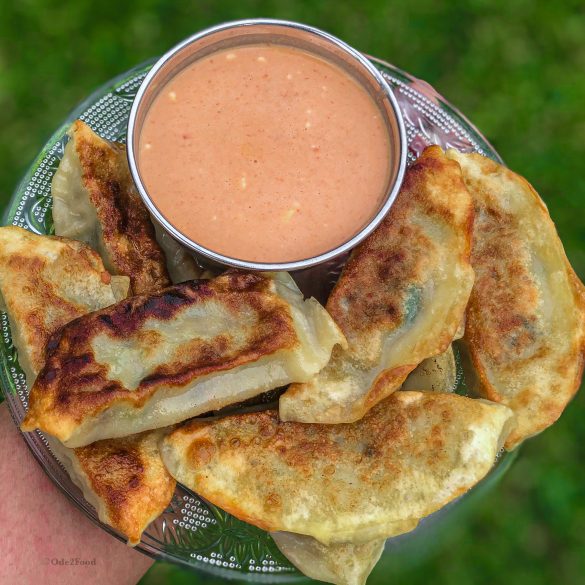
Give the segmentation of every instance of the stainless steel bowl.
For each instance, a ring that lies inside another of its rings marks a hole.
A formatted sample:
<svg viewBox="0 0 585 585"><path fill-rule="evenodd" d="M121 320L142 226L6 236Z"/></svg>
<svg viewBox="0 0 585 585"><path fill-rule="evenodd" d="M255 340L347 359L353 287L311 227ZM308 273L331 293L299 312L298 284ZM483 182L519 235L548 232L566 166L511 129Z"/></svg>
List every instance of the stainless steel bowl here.
<svg viewBox="0 0 585 585"><path fill-rule="evenodd" d="M181 42L158 60L144 80L136 96L130 113L127 138L129 166L141 196L154 218L178 241L191 250L203 264L237 267L250 270L291 271L306 294L323 297L324 271L328 274L337 272L350 250L372 232L388 212L398 193L405 171L407 156L407 143L405 129L400 109L391 89L380 73L363 55L340 40L320 30L294 22L264 19L253 19L227 23L204 30ZM238 46L267 42L296 47L315 54L336 64L353 76L371 95L379 107L387 126L390 141L391 165L385 196L375 213L364 226L348 240L336 247L313 257L291 262L265 263L248 261L223 255L190 239L167 220L150 197L142 179L137 158L139 140L144 119L154 99L171 78L192 62L216 51Z"/></svg>

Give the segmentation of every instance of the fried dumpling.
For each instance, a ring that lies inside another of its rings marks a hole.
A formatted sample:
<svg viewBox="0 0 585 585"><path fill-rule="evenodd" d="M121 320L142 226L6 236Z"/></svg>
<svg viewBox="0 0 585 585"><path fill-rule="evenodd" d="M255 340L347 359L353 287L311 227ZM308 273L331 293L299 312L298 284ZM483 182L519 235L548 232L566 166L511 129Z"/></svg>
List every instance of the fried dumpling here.
<svg viewBox="0 0 585 585"><path fill-rule="evenodd" d="M280 400L280 415L283 420L306 422L335 423L352 422L362 417L368 409L400 387L409 373L423 360L446 351L462 322L473 281L473 272L469 261L473 212L471 201L457 164L447 159L439 147L429 147L407 172L402 188L391 210L380 226L353 253L327 303L327 309L348 339L348 350L336 349L328 366L308 383L292 385Z"/></svg>
<svg viewBox="0 0 585 585"><path fill-rule="evenodd" d="M10 322L13 341L30 389L45 360L45 347L51 336L72 319L115 303L114 286L97 253L84 243L63 238L36 235L17 227L1 227L0 232L0 288ZM176 483L163 467L157 444L163 433L153 432L127 438L101 442L76 450L69 449L47 435L51 450L63 464L74 482L81 487L85 497L96 509L100 519L125 535L131 544L137 544L145 527L169 505ZM125 282L128 289L128 277L111 277ZM118 290L122 295L124 286L119 286Z"/></svg>
<svg viewBox="0 0 585 585"><path fill-rule="evenodd" d="M465 181L473 199L476 212L472 256L476 279L468 306L464 339L477 375L478 385L475 390L488 399L506 404L515 412L519 424L506 443L506 449L512 449L525 439L542 431L556 421L579 387L582 374L585 337L585 297L584 288L569 263L545 205L528 182L506 168L482 156L449 151L447 155L461 165Z"/></svg>
<svg viewBox="0 0 585 585"><path fill-rule="evenodd" d="M1 306L8 314L14 344L19 351L19 361L30 386L45 361L45 347L51 335L66 323L84 314L112 304L124 296L129 283L127 277L110 277L97 253L84 243L57 237L40 236L15 226L0 227L0 288Z"/></svg>
<svg viewBox="0 0 585 585"><path fill-rule="evenodd" d="M232 271L212 280L194 281L170 287L158 294L137 296L81 318L65 326L51 348L46 364L31 391L28 412L22 426L23 430L38 428L58 438L69 447L79 447L102 439L130 435L146 430L168 426L199 414L241 401L287 383L309 379L328 362L333 345L346 342L338 328L322 306L313 299L305 300L288 273L279 273L271 277L267 274Z"/></svg>
<svg viewBox="0 0 585 585"><path fill-rule="evenodd" d="M378 540L362 544L333 544L328 546L321 543L312 537L285 532L274 532L271 536L283 555L304 574L310 578L338 585L364 585L367 578L380 558L384 550L385 540Z"/></svg>
<svg viewBox="0 0 585 585"><path fill-rule="evenodd" d="M141 536L146 527L164 511L171 501L177 484L166 470L161 460L158 443L164 435L165 430L157 430L122 438L99 441L87 446L70 450L53 437L47 436L51 450L63 465L73 481L82 491L85 498L96 510L101 521L111 526L126 536L130 545L134 546L140 542Z"/></svg>
<svg viewBox="0 0 585 585"><path fill-rule="evenodd" d="M186 248L180 244L167 232L162 227L155 219L151 218L155 231L156 239L164 253L166 260L166 264L170 279L173 284L178 284L190 280L194 280L199 278L208 277L198 265L193 257Z"/></svg>
<svg viewBox="0 0 585 585"><path fill-rule="evenodd" d="M311 536L324 544L341 543L361 544L397 535L415 527L418 520L437 510L472 487L488 473L509 430L512 413L506 406L452 394L404 391L396 392L373 408L357 423L333 425L281 422L275 410L227 416L216 420L193 420L172 432L161 443L162 460L175 479L209 501L240 519L270 532L283 531Z"/></svg>
<svg viewBox="0 0 585 585"><path fill-rule="evenodd" d="M149 214L136 189L128 167L124 145L106 141L93 132L84 122L77 120L69 130L70 139L66 146L63 158L52 181L53 217L56 234L86 242L99 253L110 273L130 277L132 294L142 294L157 291L170 284L163 252L157 242Z"/></svg>
<svg viewBox="0 0 585 585"><path fill-rule="evenodd" d="M426 359L414 370L409 374L401 388L403 390L415 390L441 392L451 392L455 390L457 374L455 358L451 345L446 351L436 356Z"/></svg>

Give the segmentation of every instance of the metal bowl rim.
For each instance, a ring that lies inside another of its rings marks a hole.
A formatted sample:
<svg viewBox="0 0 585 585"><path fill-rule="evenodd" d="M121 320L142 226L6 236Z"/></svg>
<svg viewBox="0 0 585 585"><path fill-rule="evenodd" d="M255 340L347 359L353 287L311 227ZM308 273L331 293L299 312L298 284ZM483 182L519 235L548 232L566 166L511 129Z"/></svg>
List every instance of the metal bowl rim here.
<svg viewBox="0 0 585 585"><path fill-rule="evenodd" d="M203 30L183 40L168 51L156 62L143 81L135 97L129 116L127 134L127 155L131 174L141 197L150 212L156 220L172 237L195 253L214 263L250 270L267 271L292 271L305 269L325 262L347 253L367 237L380 223L389 211L395 200L402 184L406 168L408 147L405 126L401 111L390 85L374 65L361 53L333 35L311 26L291 21L259 18L226 22ZM221 254L191 240L171 224L160 212L151 199L140 177L134 146L136 119L143 97L151 83L172 57L193 43L207 36L233 28L247 27L256 25L292 28L313 34L332 43L358 62L379 84L390 104L398 132L398 168L395 179L382 206L376 214L360 231L347 241L332 249L316 256L301 260L275 263L246 261Z"/></svg>

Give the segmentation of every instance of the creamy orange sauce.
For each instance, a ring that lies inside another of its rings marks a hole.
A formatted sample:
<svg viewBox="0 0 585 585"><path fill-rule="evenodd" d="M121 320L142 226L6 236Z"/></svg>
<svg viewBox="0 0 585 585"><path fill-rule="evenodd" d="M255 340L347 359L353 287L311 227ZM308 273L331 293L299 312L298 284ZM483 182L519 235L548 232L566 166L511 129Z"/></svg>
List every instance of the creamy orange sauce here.
<svg viewBox="0 0 585 585"><path fill-rule="evenodd" d="M212 250L237 259L262 262L288 262L316 256L344 243L359 231L377 211L385 192L390 167L389 137L380 111L367 91L339 67L299 49L275 45L251 45L218 52L192 63L167 83L153 103L146 116L139 143L139 170L150 197L166 219L188 238Z"/></svg>

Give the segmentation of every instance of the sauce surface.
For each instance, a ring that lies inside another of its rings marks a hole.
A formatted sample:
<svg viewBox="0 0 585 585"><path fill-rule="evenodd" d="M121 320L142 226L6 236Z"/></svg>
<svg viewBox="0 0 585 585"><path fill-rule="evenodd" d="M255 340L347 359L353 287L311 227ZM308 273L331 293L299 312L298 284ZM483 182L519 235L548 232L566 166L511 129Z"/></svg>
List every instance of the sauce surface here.
<svg viewBox="0 0 585 585"><path fill-rule="evenodd" d="M365 89L339 67L302 50L278 45L249 45L218 52L194 62L169 81L155 99L146 116L139 142L138 166L149 195L163 216L188 238L212 250L237 259L261 262L288 262L313 257L338 246L356 234L376 212L384 196L390 167L389 136L380 110Z"/></svg>

